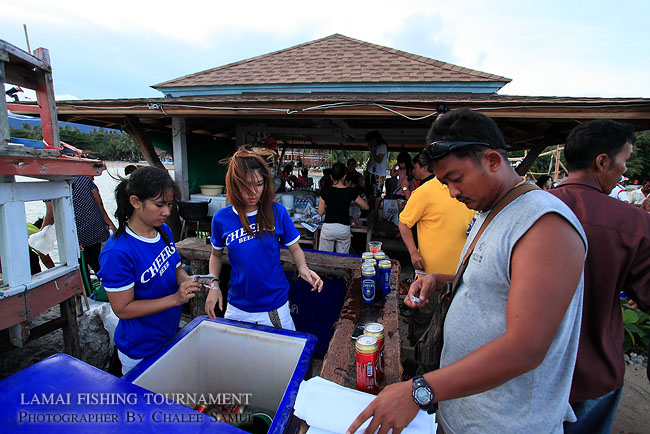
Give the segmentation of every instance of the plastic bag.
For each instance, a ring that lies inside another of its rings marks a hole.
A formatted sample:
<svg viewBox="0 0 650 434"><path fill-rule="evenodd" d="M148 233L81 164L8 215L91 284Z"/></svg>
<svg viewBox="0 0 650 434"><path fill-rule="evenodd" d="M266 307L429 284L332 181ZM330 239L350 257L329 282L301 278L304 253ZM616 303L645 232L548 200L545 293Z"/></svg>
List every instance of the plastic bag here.
<svg viewBox="0 0 650 434"><path fill-rule="evenodd" d="M48 225L40 231L33 234L28 238L28 243L30 246L43 254L48 255L54 250L56 241L56 233L54 225Z"/></svg>

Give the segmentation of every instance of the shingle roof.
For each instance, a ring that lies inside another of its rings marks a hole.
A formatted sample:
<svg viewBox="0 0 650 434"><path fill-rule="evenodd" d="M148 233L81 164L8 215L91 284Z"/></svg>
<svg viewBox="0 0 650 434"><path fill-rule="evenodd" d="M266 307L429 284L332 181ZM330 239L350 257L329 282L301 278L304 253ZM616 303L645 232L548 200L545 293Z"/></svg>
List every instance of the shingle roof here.
<svg viewBox="0 0 650 434"><path fill-rule="evenodd" d="M335 34L327 37L288 48L160 83L151 87L158 88L196 86L210 86L318 83L401 83L462 82L492 82L509 83L510 79L496 75L461 67L429 58L347 37L340 34Z"/></svg>

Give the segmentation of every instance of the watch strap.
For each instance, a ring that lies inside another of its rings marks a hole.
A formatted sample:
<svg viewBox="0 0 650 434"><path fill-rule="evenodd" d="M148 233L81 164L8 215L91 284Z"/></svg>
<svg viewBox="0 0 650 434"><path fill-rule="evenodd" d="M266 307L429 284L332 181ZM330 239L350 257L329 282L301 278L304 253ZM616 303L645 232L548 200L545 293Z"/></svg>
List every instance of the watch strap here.
<svg viewBox="0 0 650 434"><path fill-rule="evenodd" d="M423 410L427 411L428 415L434 413L437 409L437 403L434 402L435 396L433 391L430 386L426 382L426 380L424 380L423 376L420 375L413 378L412 395L414 402ZM417 400L416 395L416 390L421 388L426 389L429 393L431 397L431 401L427 404L422 404Z"/></svg>

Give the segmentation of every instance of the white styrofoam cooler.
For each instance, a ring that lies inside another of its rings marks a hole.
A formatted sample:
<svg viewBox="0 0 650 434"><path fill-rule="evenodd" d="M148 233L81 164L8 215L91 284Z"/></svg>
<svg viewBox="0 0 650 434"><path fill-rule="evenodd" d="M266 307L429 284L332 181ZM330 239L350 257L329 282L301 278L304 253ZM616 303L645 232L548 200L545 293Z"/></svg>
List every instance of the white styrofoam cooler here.
<svg viewBox="0 0 650 434"><path fill-rule="evenodd" d="M210 196L199 194L190 194L190 200L203 201L209 202L208 207L208 216L213 216L217 210L227 206L227 201L225 195L214 196Z"/></svg>
<svg viewBox="0 0 650 434"><path fill-rule="evenodd" d="M187 396L194 394L242 393L250 394L250 406L269 410L274 418L268 433L282 433L289 421L299 386L307 373L316 342L316 337L306 333L291 331L218 318L212 321L201 315L185 326L158 354L143 360L123 378L127 381L159 394L183 394ZM195 403L184 403L192 408Z"/></svg>

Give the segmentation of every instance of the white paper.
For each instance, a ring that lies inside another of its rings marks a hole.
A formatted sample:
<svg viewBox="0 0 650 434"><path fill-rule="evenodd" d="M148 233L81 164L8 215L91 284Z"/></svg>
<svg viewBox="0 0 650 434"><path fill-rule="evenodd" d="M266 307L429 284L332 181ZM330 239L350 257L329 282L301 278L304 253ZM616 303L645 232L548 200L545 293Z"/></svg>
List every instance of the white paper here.
<svg viewBox="0 0 650 434"><path fill-rule="evenodd" d="M344 387L320 377L315 377L301 383L294 407L295 415L306 422L310 427L309 434L339 433L344 433L356 418L369 404L377 396ZM409 425L404 429L403 433L434 434L436 430L435 416L429 415L424 411L420 411ZM358 432L362 432L369 425L370 419L359 428Z"/></svg>

